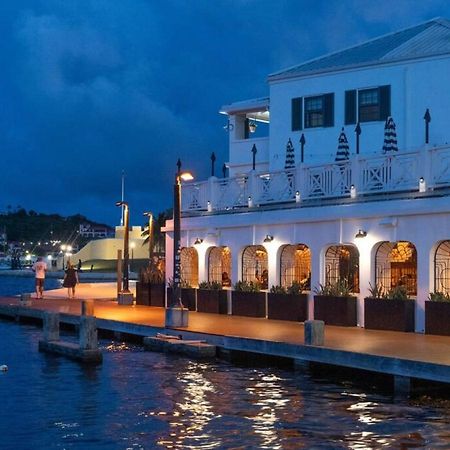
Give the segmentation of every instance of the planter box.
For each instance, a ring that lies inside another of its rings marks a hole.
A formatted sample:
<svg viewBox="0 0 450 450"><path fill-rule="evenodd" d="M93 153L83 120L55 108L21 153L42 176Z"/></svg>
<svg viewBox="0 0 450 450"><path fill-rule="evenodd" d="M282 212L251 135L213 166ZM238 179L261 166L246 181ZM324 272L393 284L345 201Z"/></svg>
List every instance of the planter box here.
<svg viewBox="0 0 450 450"><path fill-rule="evenodd" d="M292 295L269 293L268 296L268 319L295 321L304 321L308 319L308 297L306 294Z"/></svg>
<svg viewBox="0 0 450 450"><path fill-rule="evenodd" d="M187 307L190 311L194 311L196 310L195 299L196 293L196 289L194 288L182 288L181 291L181 299L183 304L186 309ZM172 299L172 288L167 288L167 305L170 306Z"/></svg>
<svg viewBox="0 0 450 450"><path fill-rule="evenodd" d="M386 330L408 332L414 332L415 328L415 300L399 300L372 298L365 298L364 303L365 329Z"/></svg>
<svg viewBox="0 0 450 450"><path fill-rule="evenodd" d="M425 334L443 335L450 336L450 302L425 301Z"/></svg>
<svg viewBox="0 0 450 450"><path fill-rule="evenodd" d="M219 314L227 314L227 291L223 290L215 290L197 289L197 311L199 312Z"/></svg>
<svg viewBox="0 0 450 450"><path fill-rule="evenodd" d="M314 298L314 319L319 320L323 320L327 325L348 326L357 326L357 299L354 297L340 297L316 295Z"/></svg>
<svg viewBox="0 0 450 450"><path fill-rule="evenodd" d="M232 291L232 315L246 316L251 317L266 317L266 292L250 292Z"/></svg>
<svg viewBox="0 0 450 450"><path fill-rule="evenodd" d="M156 284L150 284L149 295L149 302L150 306L154 306L163 307L165 306L165 284L163 283L160 283Z"/></svg>
<svg viewBox="0 0 450 450"><path fill-rule="evenodd" d="M136 304L138 305L142 305L149 306L150 302L149 294L150 286L148 283L144 283L140 281L136 282Z"/></svg>

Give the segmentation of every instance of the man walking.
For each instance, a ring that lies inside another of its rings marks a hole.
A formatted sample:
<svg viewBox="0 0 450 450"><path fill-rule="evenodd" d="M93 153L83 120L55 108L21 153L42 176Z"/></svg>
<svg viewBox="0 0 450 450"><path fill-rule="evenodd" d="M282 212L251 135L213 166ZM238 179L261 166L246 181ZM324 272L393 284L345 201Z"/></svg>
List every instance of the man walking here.
<svg viewBox="0 0 450 450"><path fill-rule="evenodd" d="M43 261L42 257L38 257L36 262L33 264L32 269L35 273L35 287L38 300L39 299L43 299L43 295L45 275L47 268L47 264Z"/></svg>

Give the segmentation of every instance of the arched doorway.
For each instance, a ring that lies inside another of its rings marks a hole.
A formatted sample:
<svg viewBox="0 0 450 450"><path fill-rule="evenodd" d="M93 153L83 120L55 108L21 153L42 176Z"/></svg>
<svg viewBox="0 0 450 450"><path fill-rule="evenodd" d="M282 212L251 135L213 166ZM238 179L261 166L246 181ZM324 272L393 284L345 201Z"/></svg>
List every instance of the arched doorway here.
<svg viewBox="0 0 450 450"><path fill-rule="evenodd" d="M447 240L440 243L437 248L435 253L434 262L434 286L435 292L441 292L445 294L450 294L450 240Z"/></svg>
<svg viewBox="0 0 450 450"><path fill-rule="evenodd" d="M351 245L337 245L328 248L325 254L325 284L334 284L344 282L348 285L350 292L359 293L359 252L357 248Z"/></svg>
<svg viewBox="0 0 450 450"><path fill-rule="evenodd" d="M395 287L404 286L408 295L417 295L417 253L414 245L407 241L399 241L397 242L384 242L380 244L376 252L375 259L375 283L387 292Z"/></svg>
<svg viewBox="0 0 450 450"><path fill-rule="evenodd" d="M309 290L311 289L311 252L308 246L304 244L298 244L294 245L287 245L283 246L280 256L280 284L285 287L290 287L294 281L304 285L304 289Z"/></svg>
<svg viewBox="0 0 450 450"><path fill-rule="evenodd" d="M198 286L198 254L196 249L192 247L182 247L180 254L181 276L182 284L186 283L187 284L192 287Z"/></svg>
<svg viewBox="0 0 450 450"><path fill-rule="evenodd" d="M222 246L224 247L212 247L209 252L208 259L208 282L221 282L224 287L228 287L231 286L231 252L229 247Z"/></svg>
<svg viewBox="0 0 450 450"><path fill-rule="evenodd" d="M257 246L249 246L244 249L242 256L242 281L253 282L257 282L261 283L261 289L268 289L268 257L267 252L264 246L259 245Z"/></svg>

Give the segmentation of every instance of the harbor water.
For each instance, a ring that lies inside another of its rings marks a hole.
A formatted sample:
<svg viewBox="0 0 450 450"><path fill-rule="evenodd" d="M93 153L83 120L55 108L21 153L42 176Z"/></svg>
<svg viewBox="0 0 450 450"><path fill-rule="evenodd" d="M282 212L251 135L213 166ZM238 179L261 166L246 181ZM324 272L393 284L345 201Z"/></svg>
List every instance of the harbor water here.
<svg viewBox="0 0 450 450"><path fill-rule="evenodd" d="M104 363L93 368L60 357L39 353L36 346L42 331L36 326L0 320L0 364L7 364L10 370L0 373L0 449L7 449L248 449L376 449L383 448L412 449L450 449L450 402L425 398L396 402L388 394L361 384L334 381L325 375L302 373L272 367L238 366L223 362L200 362L177 356L142 351L141 347L115 341L101 340ZM30 280L16 281L16 291L1 277L0 282L0 295L19 293ZM75 339L69 334L63 338Z"/></svg>

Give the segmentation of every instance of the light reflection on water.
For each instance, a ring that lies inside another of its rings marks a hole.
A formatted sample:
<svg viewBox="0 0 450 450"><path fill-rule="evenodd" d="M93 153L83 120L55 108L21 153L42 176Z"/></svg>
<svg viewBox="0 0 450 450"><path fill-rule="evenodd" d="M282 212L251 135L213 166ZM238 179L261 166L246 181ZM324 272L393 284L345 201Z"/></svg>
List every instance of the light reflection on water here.
<svg viewBox="0 0 450 450"><path fill-rule="evenodd" d="M193 362L185 358L143 351L138 347L118 342L102 342L105 363L97 367L85 367L63 358L40 354L36 347L41 331L33 327L0 321L0 364L7 363L10 371L0 375L0 397L2 404L0 415L1 449L170 449L342 449L417 448L430 449L449 448L450 436L449 406L447 402L417 404L410 402L393 404L389 397L365 392L360 388L338 385L302 374L273 368L240 368L224 363Z"/></svg>

